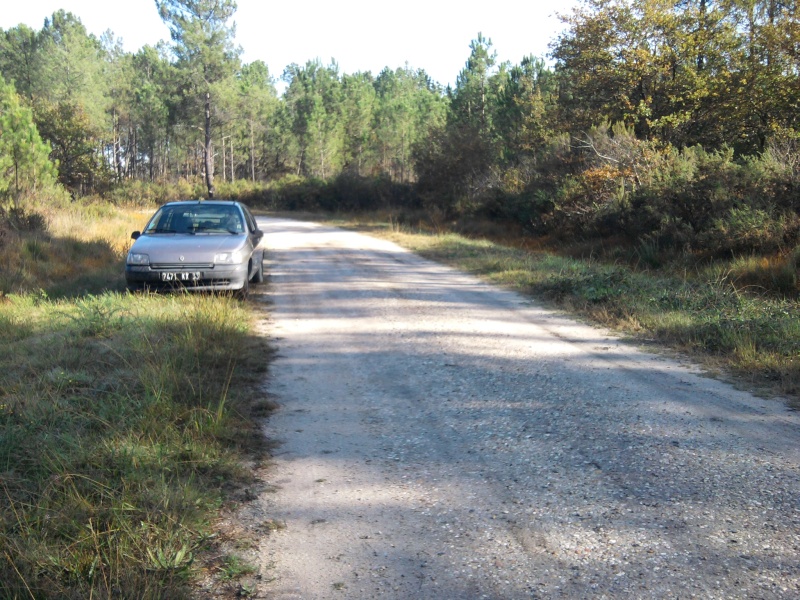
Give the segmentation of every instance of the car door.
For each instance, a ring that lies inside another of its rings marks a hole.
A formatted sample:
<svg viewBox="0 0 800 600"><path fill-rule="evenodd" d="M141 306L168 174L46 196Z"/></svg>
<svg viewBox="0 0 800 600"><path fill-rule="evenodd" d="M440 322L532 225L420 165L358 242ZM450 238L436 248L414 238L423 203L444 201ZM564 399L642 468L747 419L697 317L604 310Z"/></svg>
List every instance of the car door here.
<svg viewBox="0 0 800 600"><path fill-rule="evenodd" d="M242 209L244 214L250 242L253 249L251 263L252 269L248 276L251 278L260 272L262 268L263 256L263 249L260 245L263 237L263 232L259 229L255 218L247 207L242 204ZM262 279L259 276L259 281Z"/></svg>

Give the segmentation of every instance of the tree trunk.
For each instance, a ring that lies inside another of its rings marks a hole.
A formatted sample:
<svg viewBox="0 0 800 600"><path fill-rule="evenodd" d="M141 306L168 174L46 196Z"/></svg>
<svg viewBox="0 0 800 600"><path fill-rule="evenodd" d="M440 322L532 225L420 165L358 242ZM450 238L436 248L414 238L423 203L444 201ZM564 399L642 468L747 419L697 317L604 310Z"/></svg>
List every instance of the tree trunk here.
<svg viewBox="0 0 800 600"><path fill-rule="evenodd" d="M205 130L204 153L205 180L207 187L209 200L215 198L215 192L213 180L213 160L211 134L211 105L210 92L206 92L205 107Z"/></svg>
<svg viewBox="0 0 800 600"><path fill-rule="evenodd" d="M250 120L250 152L251 174L251 181L255 183L255 164L254 145L254 141L253 122L254 121Z"/></svg>
<svg viewBox="0 0 800 600"><path fill-rule="evenodd" d="M116 174L116 181L119 182L123 179L123 164L121 152L121 139L120 141L121 134L119 128L119 121L116 109L115 107L112 112L113 134L113 144L114 162Z"/></svg>

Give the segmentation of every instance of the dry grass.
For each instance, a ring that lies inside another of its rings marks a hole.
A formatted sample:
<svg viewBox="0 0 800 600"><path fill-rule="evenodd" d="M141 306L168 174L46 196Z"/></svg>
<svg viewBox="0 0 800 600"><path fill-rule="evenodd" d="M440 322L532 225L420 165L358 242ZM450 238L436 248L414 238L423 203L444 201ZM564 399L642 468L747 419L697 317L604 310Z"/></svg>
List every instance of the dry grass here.
<svg viewBox="0 0 800 600"><path fill-rule="evenodd" d="M258 387L270 357L263 338L251 333L252 315L247 306L226 297L185 295L133 295L114 291L123 287L122 266L131 230L141 228L147 215L141 212L80 205L63 212L47 213L47 231L11 231L0 251L1 265L20 264L14 276L3 275L4 294L0 300L0 543L0 598L189 598L192 580L204 569L203 555L214 548L213 527L220 507L231 499L238 485L252 485L251 472L242 466L264 444L249 412L257 403Z"/></svg>

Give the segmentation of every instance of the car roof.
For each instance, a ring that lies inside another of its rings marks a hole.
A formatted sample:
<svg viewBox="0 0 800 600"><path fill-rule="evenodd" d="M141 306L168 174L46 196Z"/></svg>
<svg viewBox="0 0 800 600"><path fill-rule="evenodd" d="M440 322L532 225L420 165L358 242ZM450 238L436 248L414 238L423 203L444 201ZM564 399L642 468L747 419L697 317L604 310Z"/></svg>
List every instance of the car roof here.
<svg viewBox="0 0 800 600"><path fill-rule="evenodd" d="M164 206L187 205L212 204L221 205L241 205L241 203L237 201L229 200L218 200L193 200L171 201L164 204Z"/></svg>

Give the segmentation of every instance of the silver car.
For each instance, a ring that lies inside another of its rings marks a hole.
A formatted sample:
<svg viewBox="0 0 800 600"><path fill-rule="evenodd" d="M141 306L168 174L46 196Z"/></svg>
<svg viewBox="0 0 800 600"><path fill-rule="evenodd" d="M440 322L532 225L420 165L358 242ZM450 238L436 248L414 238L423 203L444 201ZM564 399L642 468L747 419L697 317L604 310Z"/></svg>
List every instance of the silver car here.
<svg viewBox="0 0 800 600"><path fill-rule="evenodd" d="M131 237L135 240L127 256L125 272L127 288L132 291L147 289L157 290L178 288L193 291L232 291L241 297L246 296L251 282L258 283L263 282L263 249L260 245L263 235L249 209L241 202L208 200L171 202L159 208L141 232L135 231Z"/></svg>

